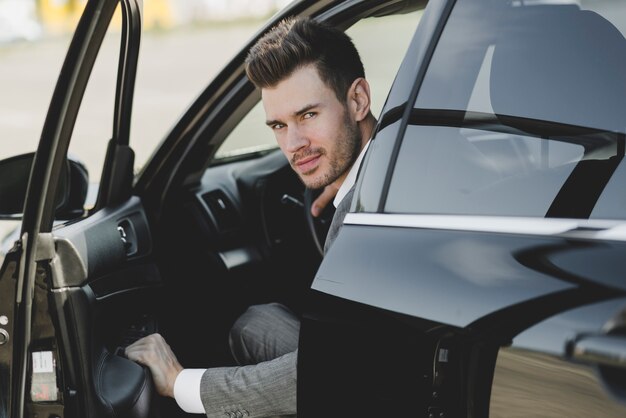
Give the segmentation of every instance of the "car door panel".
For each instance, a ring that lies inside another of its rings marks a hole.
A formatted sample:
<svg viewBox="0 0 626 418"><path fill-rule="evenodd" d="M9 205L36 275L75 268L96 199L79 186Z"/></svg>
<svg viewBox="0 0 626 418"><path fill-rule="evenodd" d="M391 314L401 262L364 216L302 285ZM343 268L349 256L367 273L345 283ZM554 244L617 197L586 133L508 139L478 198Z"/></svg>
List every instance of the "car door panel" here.
<svg viewBox="0 0 626 418"><path fill-rule="evenodd" d="M342 298L392 311L458 327L465 327L503 309L581 286L596 289L606 286L621 286L615 277L608 276L604 266L609 258L611 267L622 263L624 242L593 243L579 240L574 246L571 238L484 233L357 225L348 223L344 226L333 245L335 249L326 256L311 288ZM478 299L465 297L478 292L483 296ZM585 264L576 261L587 260Z"/></svg>
<svg viewBox="0 0 626 418"><path fill-rule="evenodd" d="M426 416L432 391L433 355L439 336L450 330L432 322L417 319L328 295L329 294L313 291L309 296L309 306L315 306L315 310L306 311L301 324L298 357L297 401L299 417L344 417L349 416L366 417L399 416L407 415Z"/></svg>
<svg viewBox="0 0 626 418"><path fill-rule="evenodd" d="M96 325L108 314L96 300L88 282L123 270L131 261L127 256L128 249L120 239L117 221L134 222L133 213L144 211L138 206L134 212L117 212L130 218L115 217L116 210L103 211L129 199L132 179L123 168L132 157L132 152L110 152L107 156L100 196L91 217L67 225L66 236L61 232L63 225L52 230L55 217L55 198L60 174L66 166L67 150L96 57L115 11L119 5L123 19L113 130L110 149L124 148L128 141L130 113L139 35L141 2L137 0L94 0L86 4L57 82L32 168L24 207L21 238L13 250L20 257L15 298L9 303L17 309L13 323L16 329L11 344L18 348L13 351L10 371L12 398L4 410L9 417L38 416L136 416L151 416L154 412L141 407L153 392L148 374L133 362L112 357L105 345L107 332L101 332ZM144 231L147 226L145 215L141 215L133 231ZM115 329L118 324L109 323L105 330ZM127 376L123 384L115 383L121 376ZM114 388L125 388L124 396ZM133 310L117 309L122 313Z"/></svg>
<svg viewBox="0 0 626 418"><path fill-rule="evenodd" d="M151 255L152 249L152 240L147 219L139 198L133 197L123 204L113 208L105 208L82 220L57 229L54 232L58 247L68 253L67 257L78 258L64 263L71 267L82 266L83 272L54 277L54 287L78 286L115 270L129 261Z"/></svg>
<svg viewBox="0 0 626 418"><path fill-rule="evenodd" d="M150 417L152 413L154 393L149 372L143 367L123 357L123 348L133 341L158 329L155 304L159 299L158 289L162 285L158 269L151 259L152 244L146 217L139 199L134 198L116 208L101 210L92 216L54 230L56 253L50 264L49 277L51 284L51 314L59 331L58 340L63 352L72 361L62 361L62 373L68 387L82 397L91 405L94 416ZM122 224L128 232L125 242L118 228ZM35 338L34 344L43 344Z"/></svg>
<svg viewBox="0 0 626 418"><path fill-rule="evenodd" d="M67 288L53 295L53 317L58 324L59 334L58 340L64 355L71 358L71 362L64 362L61 368L68 393L79 397L91 407L91 416L104 417L108 416L143 417L154 416L152 401L154 394L150 375L145 368L118 355L114 348L117 342L109 340L123 331L118 329L126 326L139 314L136 309L130 310L119 298L115 302L116 309L111 311L111 304L105 306L97 300L88 286L81 288ZM76 410L81 407L75 403L79 400L70 396L66 401L66 407L71 410ZM126 317L124 322L114 322L121 317Z"/></svg>
<svg viewBox="0 0 626 418"><path fill-rule="evenodd" d="M13 345L8 343L15 337L15 333L17 329L15 322L17 315L16 309L12 308L17 297L17 281L16 274L18 270L20 262L20 254L15 251L11 251L6 256L0 269L0 305L2 308L2 315L6 318L4 322L0 327L0 337L2 341L0 353L0 387L7 388L11 387L12 379L12 371L10 366L13 362L14 351ZM10 392L2 392L0 395L0 411L10 411L9 407L11 403L10 397Z"/></svg>

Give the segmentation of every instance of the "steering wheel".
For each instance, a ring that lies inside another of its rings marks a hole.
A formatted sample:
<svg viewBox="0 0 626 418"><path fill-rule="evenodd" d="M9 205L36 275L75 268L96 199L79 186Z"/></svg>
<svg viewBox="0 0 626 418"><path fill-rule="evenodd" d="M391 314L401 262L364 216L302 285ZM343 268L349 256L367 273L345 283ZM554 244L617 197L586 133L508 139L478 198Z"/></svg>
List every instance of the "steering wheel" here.
<svg viewBox="0 0 626 418"><path fill-rule="evenodd" d="M307 223L311 236L320 255L324 256L324 243L330 227L335 210L332 202L327 205L318 217L314 217L311 213L311 208L313 203L323 190L323 188L315 190L306 188L304 194L304 210Z"/></svg>

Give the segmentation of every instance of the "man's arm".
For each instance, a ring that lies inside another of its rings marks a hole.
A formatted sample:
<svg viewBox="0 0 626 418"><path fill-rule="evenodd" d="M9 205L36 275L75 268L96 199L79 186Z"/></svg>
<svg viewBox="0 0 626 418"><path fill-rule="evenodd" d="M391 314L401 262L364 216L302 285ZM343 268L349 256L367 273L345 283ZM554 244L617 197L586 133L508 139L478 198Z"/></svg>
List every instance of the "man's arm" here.
<svg viewBox="0 0 626 418"><path fill-rule="evenodd" d="M199 395L208 418L218 418L234 416L259 417L267 417L279 415L292 415L296 413L296 396L297 350L275 359L249 366L212 368L205 371L186 369L185 372L190 371L188 382L198 381L198 386L184 390L194 390ZM174 386L183 369L170 347L160 334L153 334L139 340L126 348L126 357L148 367L151 371L157 393L174 398L180 406L179 400L174 395ZM200 412L195 407L187 412ZM202 372L202 377L197 379L197 372Z"/></svg>
<svg viewBox="0 0 626 418"><path fill-rule="evenodd" d="M200 393L207 417L212 418L235 416L240 417L254 418L269 417L296 414L297 366L297 350L275 359L248 366L212 368L206 370L201 380Z"/></svg>

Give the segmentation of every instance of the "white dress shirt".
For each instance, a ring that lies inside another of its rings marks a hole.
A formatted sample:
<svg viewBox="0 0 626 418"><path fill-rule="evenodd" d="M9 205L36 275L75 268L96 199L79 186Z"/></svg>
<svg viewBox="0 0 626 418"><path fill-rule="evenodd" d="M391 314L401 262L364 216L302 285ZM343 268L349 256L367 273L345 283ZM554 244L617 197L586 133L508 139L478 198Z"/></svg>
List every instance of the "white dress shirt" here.
<svg viewBox="0 0 626 418"><path fill-rule="evenodd" d="M369 139L355 161L344 181L340 187L333 201L333 205L337 207L355 183L358 172L362 161L371 141Z"/></svg>

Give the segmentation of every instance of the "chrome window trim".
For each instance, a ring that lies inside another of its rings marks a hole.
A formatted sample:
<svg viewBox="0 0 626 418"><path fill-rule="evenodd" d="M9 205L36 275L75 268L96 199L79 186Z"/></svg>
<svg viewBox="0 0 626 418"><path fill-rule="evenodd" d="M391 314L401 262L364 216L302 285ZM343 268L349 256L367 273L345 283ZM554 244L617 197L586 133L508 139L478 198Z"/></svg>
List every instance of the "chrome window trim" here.
<svg viewBox="0 0 626 418"><path fill-rule="evenodd" d="M568 234L581 234L586 238L607 240L626 241L626 221L620 220L601 220L521 217L488 216L448 215L413 214L351 213L345 216L344 224L370 226L400 227L409 228L451 230L496 233L554 236Z"/></svg>

